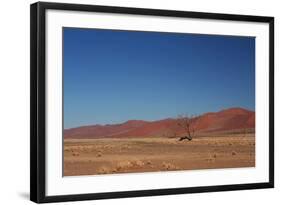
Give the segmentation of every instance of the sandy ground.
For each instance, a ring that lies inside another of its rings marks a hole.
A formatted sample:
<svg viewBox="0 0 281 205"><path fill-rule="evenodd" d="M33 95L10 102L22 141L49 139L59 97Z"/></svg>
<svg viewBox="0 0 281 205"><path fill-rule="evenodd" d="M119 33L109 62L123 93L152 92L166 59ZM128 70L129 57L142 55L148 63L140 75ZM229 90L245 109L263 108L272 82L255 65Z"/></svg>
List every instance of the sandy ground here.
<svg viewBox="0 0 281 205"><path fill-rule="evenodd" d="M140 138L98 139L64 140L64 176L87 175L120 173L141 172L185 170L220 168L249 167L255 167L255 139L254 134L247 134L246 136L241 134L233 134L231 135L209 136L197 137L191 141L178 141L178 138Z"/></svg>

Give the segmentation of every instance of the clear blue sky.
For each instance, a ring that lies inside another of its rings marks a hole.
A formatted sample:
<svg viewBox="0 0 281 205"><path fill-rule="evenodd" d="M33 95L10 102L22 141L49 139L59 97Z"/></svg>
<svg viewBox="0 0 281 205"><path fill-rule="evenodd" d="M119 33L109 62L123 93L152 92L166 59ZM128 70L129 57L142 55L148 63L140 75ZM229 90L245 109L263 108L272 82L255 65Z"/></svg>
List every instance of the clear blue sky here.
<svg viewBox="0 0 281 205"><path fill-rule="evenodd" d="M255 37L243 37L207 35L148 32L120 31L91 29L64 28L63 32L64 44L63 60L64 64L64 128L77 127L83 125L120 123L131 119L152 120L162 119L176 116L183 113L196 114L224 109L231 107L242 107L251 110L255 110Z"/></svg>

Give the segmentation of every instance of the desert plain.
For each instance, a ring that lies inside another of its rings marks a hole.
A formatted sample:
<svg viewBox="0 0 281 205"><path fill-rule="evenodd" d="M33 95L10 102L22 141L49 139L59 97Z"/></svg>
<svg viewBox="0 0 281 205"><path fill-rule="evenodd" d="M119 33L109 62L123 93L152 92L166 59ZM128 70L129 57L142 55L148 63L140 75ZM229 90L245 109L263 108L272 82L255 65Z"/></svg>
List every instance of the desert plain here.
<svg viewBox="0 0 281 205"><path fill-rule="evenodd" d="M255 167L255 137L254 133L236 133L234 134L213 134L198 136L190 141L186 140L180 141L176 138L155 137L133 138L116 138L94 139L64 139L64 176L87 175L124 173L164 171L189 170L203 169L222 168Z"/></svg>

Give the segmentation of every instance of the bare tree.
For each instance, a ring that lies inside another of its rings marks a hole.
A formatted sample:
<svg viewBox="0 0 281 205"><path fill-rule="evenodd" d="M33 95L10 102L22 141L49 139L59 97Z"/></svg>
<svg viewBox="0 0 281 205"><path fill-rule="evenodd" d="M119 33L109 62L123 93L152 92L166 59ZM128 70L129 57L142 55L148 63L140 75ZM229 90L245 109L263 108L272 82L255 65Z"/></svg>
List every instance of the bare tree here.
<svg viewBox="0 0 281 205"><path fill-rule="evenodd" d="M183 115L179 115L177 119L177 125L179 126L185 131L186 135L182 137L180 137L179 141L186 140L184 139L191 141L193 139L195 132L195 125L196 117L194 116Z"/></svg>

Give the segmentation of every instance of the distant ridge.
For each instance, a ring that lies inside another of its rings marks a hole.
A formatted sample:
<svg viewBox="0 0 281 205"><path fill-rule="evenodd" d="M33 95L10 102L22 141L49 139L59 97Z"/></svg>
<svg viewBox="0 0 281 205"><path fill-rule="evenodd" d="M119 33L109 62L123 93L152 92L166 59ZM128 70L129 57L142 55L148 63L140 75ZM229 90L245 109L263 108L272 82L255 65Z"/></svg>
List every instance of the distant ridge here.
<svg viewBox="0 0 281 205"><path fill-rule="evenodd" d="M85 126L74 128L64 130L64 139L90 139L110 137L138 137L161 136L167 136L174 132L181 135L182 130L177 124L176 120L172 118L160 120L154 121L130 120L120 124L100 125L93 125ZM251 128L255 128L255 112L242 108L229 108L216 112L212 112L206 113L196 117L195 122L195 126L197 131L202 133L204 132L225 131L242 129Z"/></svg>

